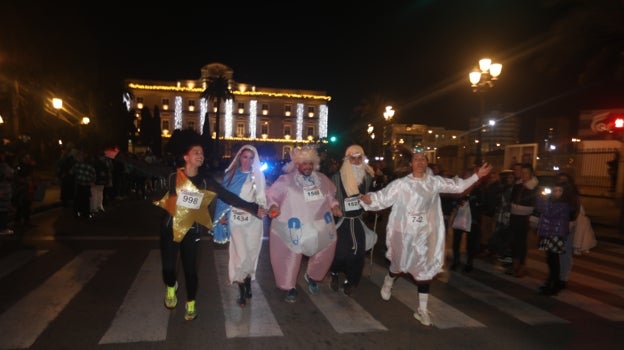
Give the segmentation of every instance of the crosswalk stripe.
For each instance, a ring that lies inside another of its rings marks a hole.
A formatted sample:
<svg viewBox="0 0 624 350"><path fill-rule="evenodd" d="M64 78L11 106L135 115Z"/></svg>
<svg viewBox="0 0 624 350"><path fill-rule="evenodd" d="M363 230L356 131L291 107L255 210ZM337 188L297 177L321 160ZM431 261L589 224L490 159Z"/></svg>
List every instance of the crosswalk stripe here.
<svg viewBox="0 0 624 350"><path fill-rule="evenodd" d="M171 312L164 307L163 300L165 288L162 280L160 250L151 250L126 295L123 302L110 326L104 336L100 339L99 344L123 343L146 341L161 341L166 340L169 320Z"/></svg>
<svg viewBox="0 0 624 350"><path fill-rule="evenodd" d="M299 289L305 291L309 296L312 302L321 312L330 323L337 333L354 333L374 331L387 331L387 328L366 311L362 306L353 299L339 292L335 292L323 283L317 283L320 288L320 293L313 295L309 292L307 284L301 272L298 281ZM305 271L306 266L303 262L301 271Z"/></svg>
<svg viewBox="0 0 624 350"><path fill-rule="evenodd" d="M283 333L271 310L263 293L255 281L252 281L252 299L247 303L246 307L242 308L236 303L239 293L238 286L229 284L228 269L228 263L229 255L227 249L214 251L215 268L217 270L218 282L225 319L226 338L258 337L283 336Z"/></svg>
<svg viewBox="0 0 624 350"><path fill-rule="evenodd" d="M428 307L434 327L442 329L457 328L474 328L485 327L485 325L467 315L430 294L428 301ZM406 280L402 278L398 278L395 282L392 289L392 297L409 307L412 311L416 311L419 305L417 287ZM382 287L387 270L375 264L373 267L373 272L370 278L377 286Z"/></svg>
<svg viewBox="0 0 624 350"><path fill-rule="evenodd" d="M621 276L621 272L617 269L604 264L598 264L590 261L581 257L573 257L573 265L597 272L602 273L600 274L608 275L615 278L619 278ZM528 258L534 259L538 261L545 261L544 252L538 252L542 254L535 253L529 254ZM611 256L607 255L600 256L600 261L604 263L613 263L617 264L617 262L613 261ZM598 253L593 258L599 258Z"/></svg>
<svg viewBox="0 0 624 350"><path fill-rule="evenodd" d="M19 250L0 260L0 279L11 273L34 258L45 254L48 250Z"/></svg>
<svg viewBox="0 0 624 350"><path fill-rule="evenodd" d="M459 273L452 272L448 282L448 284L461 290L461 291L482 302L492 306L525 323L530 325L534 325L556 323L569 323L568 321L553 315L529 304L512 297L473 279L466 277Z"/></svg>
<svg viewBox="0 0 624 350"><path fill-rule="evenodd" d="M96 273L100 265L113 252L106 250L92 250L81 253L37 288L28 294L0 316L0 328L2 332L0 339L0 349L29 348L46 328L58 315L72 299Z"/></svg>
<svg viewBox="0 0 624 350"><path fill-rule="evenodd" d="M569 275L569 279L572 280L577 281L581 284L615 295L620 296L624 296L624 286L619 285L597 278L587 275L582 275L572 269ZM527 259L526 266L530 268L541 272L545 274L549 273L548 272L548 267L543 263L535 261L531 259Z"/></svg>
<svg viewBox="0 0 624 350"><path fill-rule="evenodd" d="M591 298L582 295L566 289L560 292L555 298L570 305L581 309L606 319L614 321L624 321L624 310L612 306ZM527 288L531 290L537 291L538 287L544 283L529 276L518 278L506 275L499 270L493 264L476 261L475 267L488 273L495 275L500 278ZM587 277L579 274L569 276L576 282Z"/></svg>

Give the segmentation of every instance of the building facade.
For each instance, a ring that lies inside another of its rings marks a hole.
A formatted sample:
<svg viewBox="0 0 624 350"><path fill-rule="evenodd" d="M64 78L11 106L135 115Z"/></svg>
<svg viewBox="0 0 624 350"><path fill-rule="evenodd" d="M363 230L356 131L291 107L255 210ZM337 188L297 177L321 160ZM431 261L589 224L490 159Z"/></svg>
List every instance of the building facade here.
<svg viewBox="0 0 624 350"><path fill-rule="evenodd" d="M195 80L166 81L126 80L126 88L131 94L131 98L128 102L129 109L134 110L138 120L144 107L153 111L157 106L160 112L161 128L163 138L168 138L174 130L192 129L201 134L205 123L209 123L212 139L216 138L216 111L220 111L220 128L219 143L223 158L230 158L243 144L252 144L257 147L263 158L281 159L286 158L294 147L308 143L326 142L329 114L328 103L331 99L325 91L299 90L262 87L235 81L232 69L220 63L211 63L201 68L201 76ZM214 101L208 101L200 96L206 89L209 80L220 76L227 78L229 82L229 87L234 97L224 101L218 109Z"/></svg>

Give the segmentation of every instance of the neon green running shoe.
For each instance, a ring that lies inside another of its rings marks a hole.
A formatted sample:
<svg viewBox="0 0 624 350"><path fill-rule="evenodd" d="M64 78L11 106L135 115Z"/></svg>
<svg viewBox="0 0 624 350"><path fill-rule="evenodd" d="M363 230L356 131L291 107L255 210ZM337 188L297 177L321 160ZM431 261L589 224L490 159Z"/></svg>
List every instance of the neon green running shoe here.
<svg viewBox="0 0 624 350"><path fill-rule="evenodd" d="M165 305L167 309L173 309L176 307L177 303L177 298L176 293L178 286L178 285L177 281L173 287L166 286L166 295L164 301Z"/></svg>
<svg viewBox="0 0 624 350"><path fill-rule="evenodd" d="M187 301L186 305L185 320L189 321L194 320L197 316L197 312L195 306L195 300L190 300L192 301Z"/></svg>

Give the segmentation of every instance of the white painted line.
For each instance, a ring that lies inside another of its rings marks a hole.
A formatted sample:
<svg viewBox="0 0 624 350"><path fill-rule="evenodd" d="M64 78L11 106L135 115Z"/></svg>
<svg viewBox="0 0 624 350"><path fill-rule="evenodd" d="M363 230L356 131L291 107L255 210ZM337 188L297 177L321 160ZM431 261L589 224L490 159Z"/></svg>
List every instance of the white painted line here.
<svg viewBox="0 0 624 350"><path fill-rule="evenodd" d="M355 333L375 331L387 331L387 328L377 320L352 298L345 295L341 292L336 292L332 290L324 283L318 283L320 290L319 294L313 295L309 292L307 283L303 276L307 265L302 261L301 268L301 272L298 281L298 290L307 293L313 304L317 307L330 323L337 333Z"/></svg>
<svg viewBox="0 0 624 350"><path fill-rule="evenodd" d="M574 292L567 289L560 292L555 298L560 301L606 319L613 321L624 321L624 310ZM495 266L489 263L482 262L477 260L475 263L475 267L486 272L497 276L497 277L522 286L534 291L537 293L538 287L542 285L543 281L538 280L529 276L518 278L511 276L505 274ZM576 274L574 279L575 283L579 283L579 279L585 278L585 275Z"/></svg>
<svg viewBox="0 0 624 350"><path fill-rule="evenodd" d="M557 323L569 323L569 322L550 313L544 311L530 304L526 303L470 278L466 277L460 273L452 272L448 282L448 284L458 289L476 299L482 302L492 306L505 313L529 325L535 325Z"/></svg>
<svg viewBox="0 0 624 350"><path fill-rule="evenodd" d="M149 254L128 291L116 315L107 331L100 340L98 344L125 343L147 341L164 341L167 337L167 330L171 312L164 307L165 286L162 280L160 250L151 250ZM184 302L178 302L178 308L184 307Z"/></svg>
<svg viewBox="0 0 624 350"><path fill-rule="evenodd" d="M263 293L254 280L251 284L252 288L252 298L247 300L246 306L242 309L237 303L237 299L239 295L239 289L237 284L230 285L228 279L228 262L229 256L228 249L214 250L215 267L218 275L218 283L224 312L226 336L228 338L283 336L283 333L270 308Z"/></svg>
<svg viewBox="0 0 624 350"><path fill-rule="evenodd" d="M21 349L30 347L40 335L58 315L78 292L83 288L99 269L99 266L113 251L90 250L82 253L58 271L42 284L20 300L0 316L0 328L2 332L0 339L0 349Z"/></svg>
<svg viewBox="0 0 624 350"><path fill-rule="evenodd" d="M442 329L457 328L473 328L486 327L485 325L474 319L448 304L430 294L428 301L428 307L434 327ZM396 299L410 308L411 311L415 312L419 306L417 286L402 278L398 278L395 282L392 291L392 298ZM373 269L373 273L370 279L381 288L387 270L375 264ZM383 302L379 294L379 300ZM418 321L414 319L414 322L418 323Z"/></svg>
<svg viewBox="0 0 624 350"><path fill-rule="evenodd" d="M624 296L624 286L608 282L603 279L593 277L579 273L574 271L574 267L569 275L569 279L577 283L585 285L589 287L597 289L602 291L608 293L618 296ZM530 268L541 272L548 275L548 268L545 263L541 262L534 261L533 259L527 259L526 266Z"/></svg>

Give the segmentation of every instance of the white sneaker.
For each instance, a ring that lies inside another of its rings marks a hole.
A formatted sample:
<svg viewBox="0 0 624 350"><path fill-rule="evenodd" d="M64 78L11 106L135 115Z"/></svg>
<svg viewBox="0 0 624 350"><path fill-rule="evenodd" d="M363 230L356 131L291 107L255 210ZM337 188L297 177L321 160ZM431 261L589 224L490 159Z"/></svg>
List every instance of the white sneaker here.
<svg viewBox="0 0 624 350"><path fill-rule="evenodd" d="M430 316L430 313L426 310L421 310L419 307L416 312L413 314L414 318L421 322L422 325L427 326L431 326L432 324Z"/></svg>
<svg viewBox="0 0 624 350"><path fill-rule="evenodd" d="M389 276L391 275L386 275L384 279L384 282L380 292L381 296L383 300L388 301L391 297L391 289L392 289L395 278L391 277Z"/></svg>

